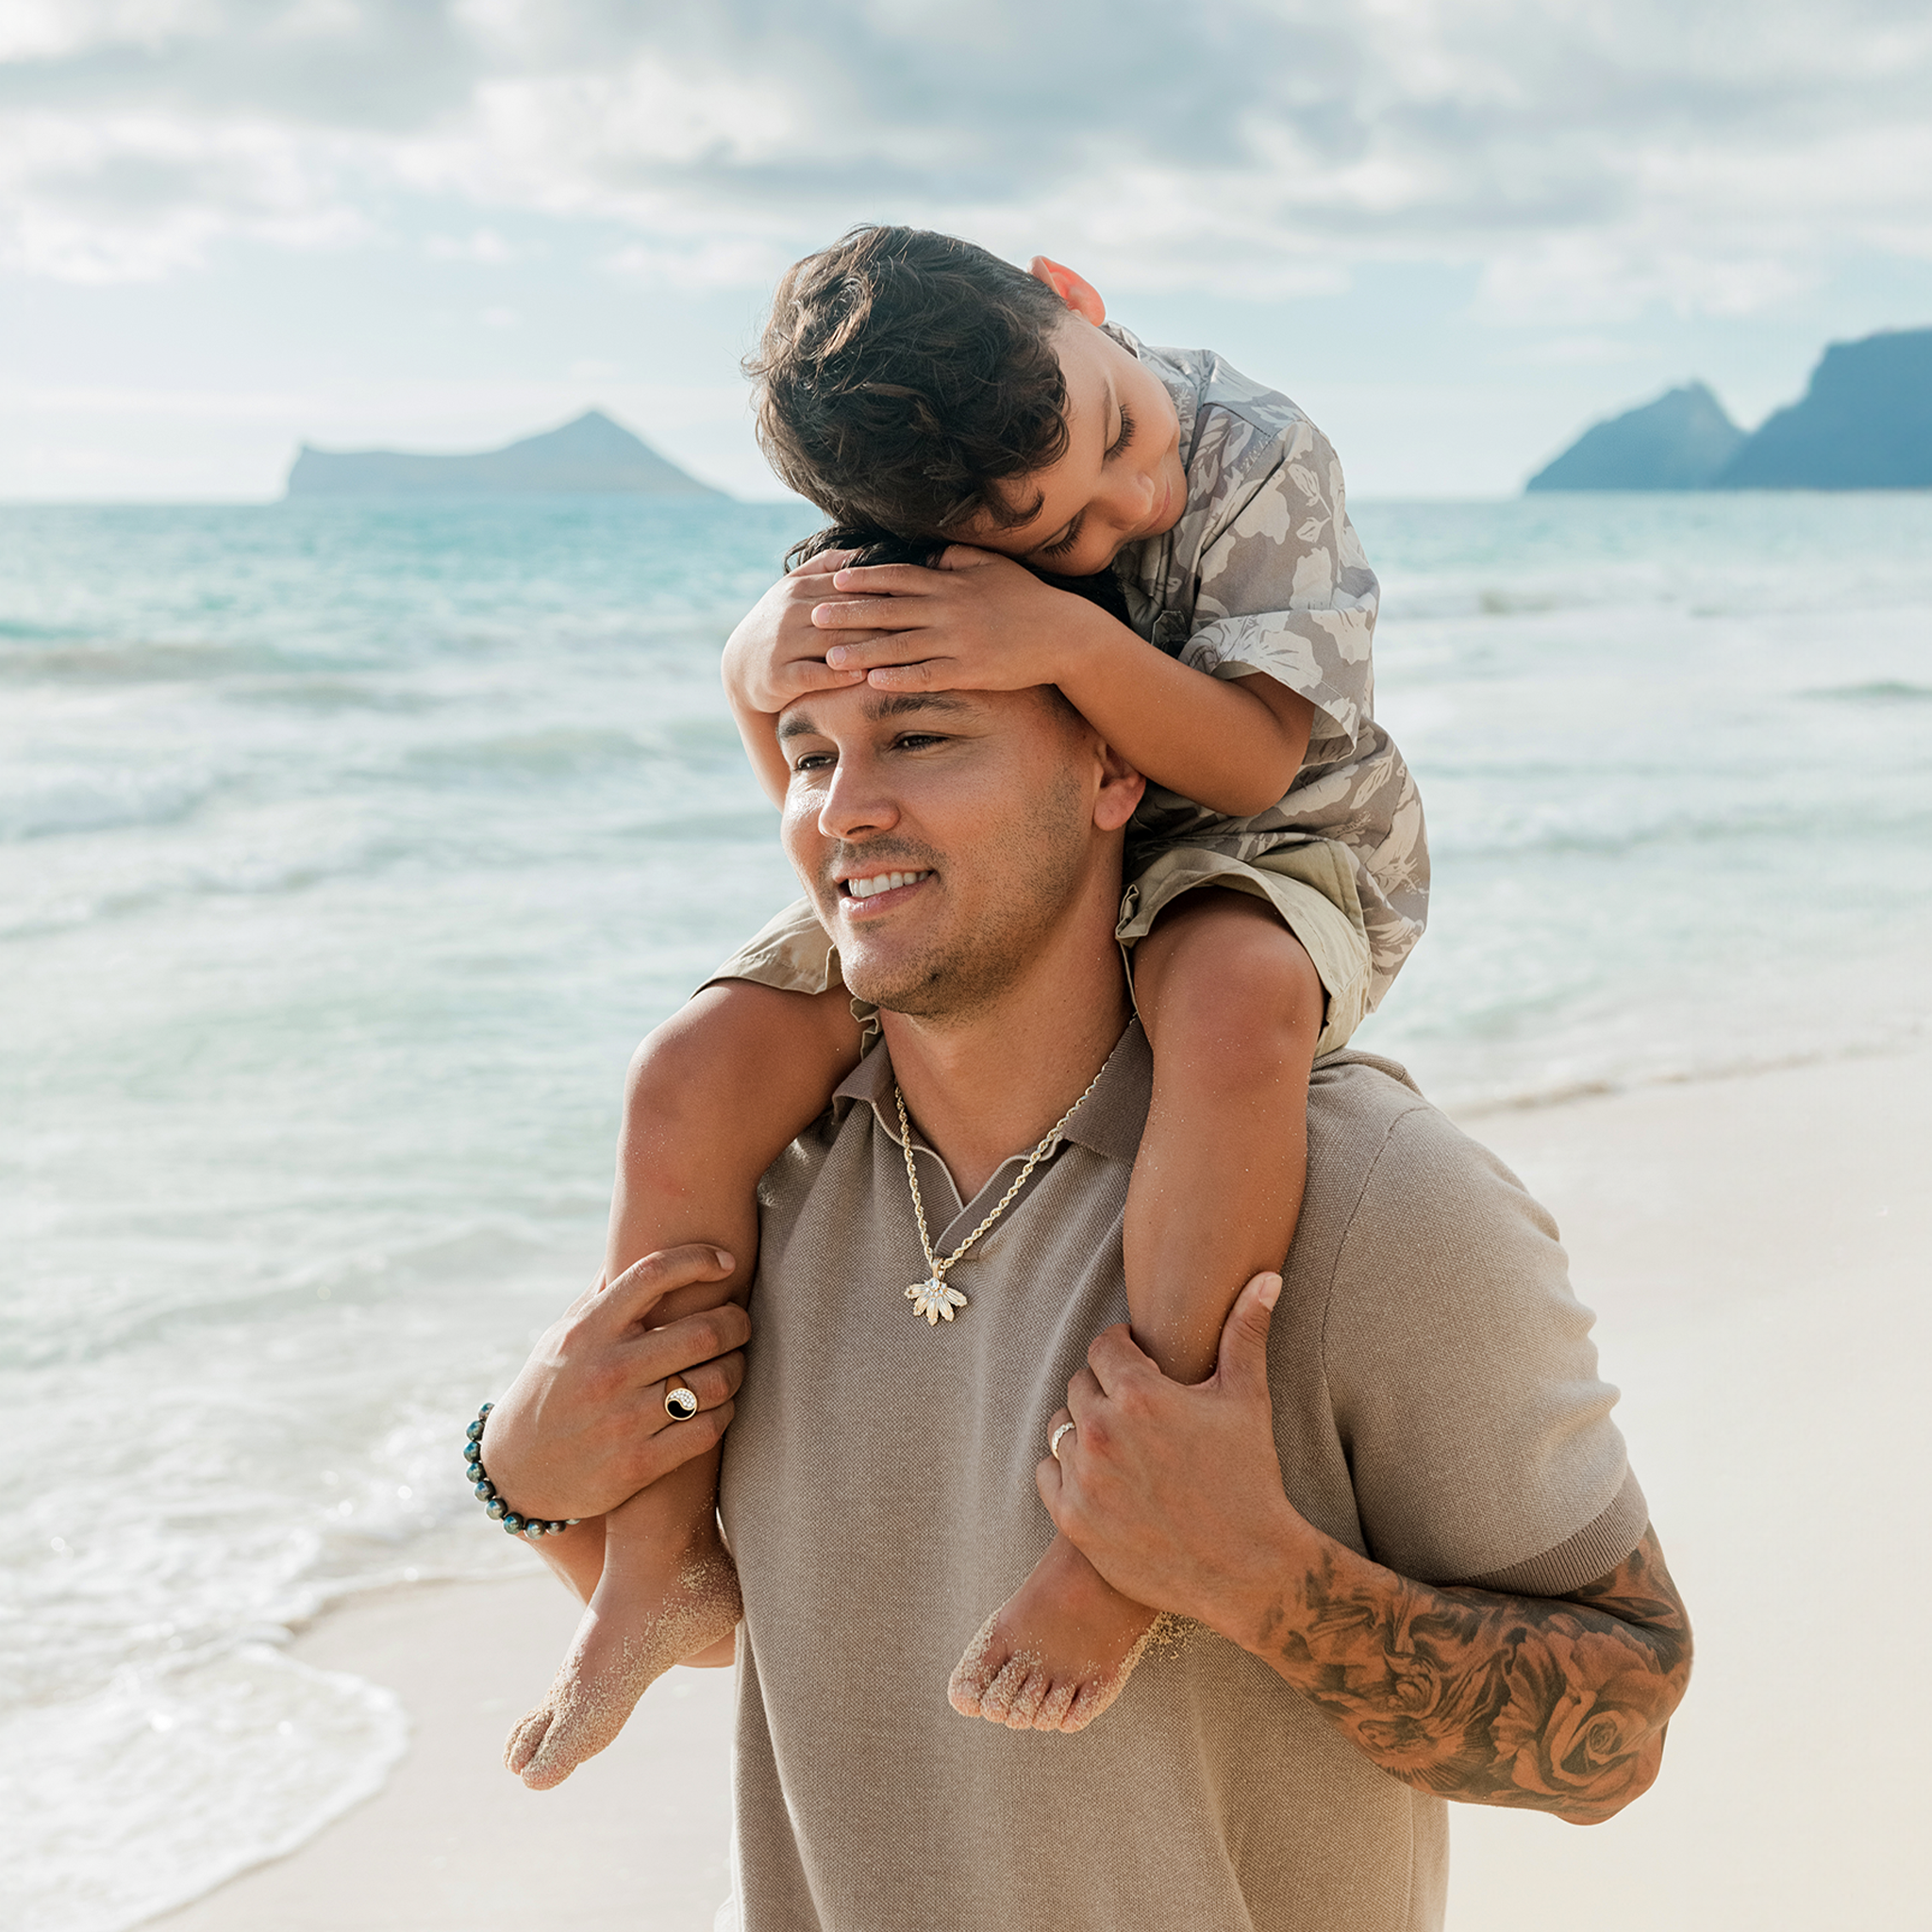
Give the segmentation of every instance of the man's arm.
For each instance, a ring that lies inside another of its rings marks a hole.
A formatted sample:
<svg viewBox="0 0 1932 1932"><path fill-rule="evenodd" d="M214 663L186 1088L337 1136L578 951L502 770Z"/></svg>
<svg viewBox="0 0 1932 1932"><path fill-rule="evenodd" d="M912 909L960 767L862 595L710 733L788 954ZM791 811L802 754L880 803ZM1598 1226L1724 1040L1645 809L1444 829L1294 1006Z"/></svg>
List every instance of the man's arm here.
<svg viewBox="0 0 1932 1932"><path fill-rule="evenodd" d="M1264 1659L1378 1766L1407 1783L1459 1801L1541 1810L1579 1824L1603 1823L1649 1788L1660 1765L1667 1724L1689 1681L1691 1645L1689 1623L1653 1531L1607 1575L1561 1599L1512 1596L1474 1588L1422 1585L1358 1556L1298 1521L1300 1537L1272 1591L1242 1619L1249 1629L1236 1640Z"/></svg>
<svg viewBox="0 0 1932 1932"><path fill-rule="evenodd" d="M1607 1819L1649 1787L1659 1766L1666 1725L1689 1681L1690 1625L1653 1532L1608 1575L1559 1600L1417 1582L1360 1556L1311 1526L1286 1498L1275 1451L1265 1356L1277 1276L1250 1282L1227 1320L1216 1375L1193 1389L1167 1381L1122 1326L1098 1337L1058 1418L1076 1424L1038 1472L1041 1495L1054 1520L1116 1588L1140 1602L1195 1618L1264 1660L1378 1766L1407 1783L1459 1801L1537 1808L1582 1824Z"/></svg>

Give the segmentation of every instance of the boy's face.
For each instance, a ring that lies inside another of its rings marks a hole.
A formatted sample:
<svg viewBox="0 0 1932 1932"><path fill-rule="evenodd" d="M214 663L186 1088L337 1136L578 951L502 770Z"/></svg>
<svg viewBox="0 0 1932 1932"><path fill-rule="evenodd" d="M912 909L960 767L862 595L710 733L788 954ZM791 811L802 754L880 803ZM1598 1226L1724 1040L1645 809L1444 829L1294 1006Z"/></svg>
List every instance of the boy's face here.
<svg viewBox="0 0 1932 1932"><path fill-rule="evenodd" d="M1066 391L1069 446L1058 462L1002 485L1011 508L1029 512L1023 523L1000 530L983 518L960 531L962 540L1058 575L1084 576L1105 570L1125 545L1173 528L1186 506L1186 478L1179 453L1178 420L1172 399L1157 375L1086 317L1071 308L1056 336Z"/></svg>

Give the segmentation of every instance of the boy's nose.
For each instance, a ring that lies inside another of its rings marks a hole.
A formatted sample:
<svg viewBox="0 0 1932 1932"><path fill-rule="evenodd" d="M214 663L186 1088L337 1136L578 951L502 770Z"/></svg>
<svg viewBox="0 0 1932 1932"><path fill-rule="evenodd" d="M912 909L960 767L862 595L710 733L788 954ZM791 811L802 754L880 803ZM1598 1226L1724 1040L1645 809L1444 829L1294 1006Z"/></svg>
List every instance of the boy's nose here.
<svg viewBox="0 0 1932 1932"><path fill-rule="evenodd" d="M1108 507L1109 518L1124 535L1138 530L1152 512L1157 478L1137 472L1117 472L1110 479Z"/></svg>

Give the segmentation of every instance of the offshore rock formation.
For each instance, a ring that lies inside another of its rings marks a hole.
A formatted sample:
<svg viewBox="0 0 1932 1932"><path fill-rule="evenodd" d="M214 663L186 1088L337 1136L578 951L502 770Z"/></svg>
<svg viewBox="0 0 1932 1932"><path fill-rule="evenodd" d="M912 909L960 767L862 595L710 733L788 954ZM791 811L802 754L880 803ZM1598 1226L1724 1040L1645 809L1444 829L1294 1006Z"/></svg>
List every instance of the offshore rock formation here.
<svg viewBox="0 0 1932 1932"><path fill-rule="evenodd" d="M1803 400L1774 412L1735 454L1713 481L1721 489L1893 489L1932 487L1932 328L1887 332L1826 348Z"/></svg>
<svg viewBox="0 0 1932 1932"><path fill-rule="evenodd" d="M1823 490L1932 488L1932 328L1885 332L1826 348L1803 400L1774 412L1749 437L1735 427L1707 386L1696 382L1591 429L1524 486L1528 491L1560 491L1806 489Z"/></svg>
<svg viewBox="0 0 1932 1932"><path fill-rule="evenodd" d="M1527 482L1525 491L1686 491L1709 487L1746 439L1707 387L1700 382L1673 390L1650 403L1591 427L1578 441Z"/></svg>
<svg viewBox="0 0 1932 1932"><path fill-rule="evenodd" d="M303 445L287 481L288 496L385 494L635 493L723 500L724 494L688 475L601 411L592 409L563 426L489 452L459 455L425 455L382 451L330 453Z"/></svg>

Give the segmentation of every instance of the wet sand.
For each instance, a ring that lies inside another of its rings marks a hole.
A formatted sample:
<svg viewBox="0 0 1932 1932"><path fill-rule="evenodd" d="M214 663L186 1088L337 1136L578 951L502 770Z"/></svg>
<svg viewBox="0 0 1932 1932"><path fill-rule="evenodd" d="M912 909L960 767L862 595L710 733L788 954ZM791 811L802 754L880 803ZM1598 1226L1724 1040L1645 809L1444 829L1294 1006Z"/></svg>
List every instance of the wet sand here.
<svg viewBox="0 0 1932 1932"><path fill-rule="evenodd" d="M1932 1234L1932 1054L1668 1086L1467 1120L1557 1213L1609 1375L1626 1391L1620 1415L1666 1549L1698 1625L1699 1664L1655 1791L1612 1824L1581 1832L1544 1818L1457 1808L1450 1932L1714 1932L1913 1924L1918 1914L1918 1742L1932 1717L1932 1681L1913 1619L1932 1579L1924 1529ZM678 1672L653 1689L618 1744L552 1794L529 1794L498 1765L503 1733L546 1685L574 1623L573 1604L546 1574L519 1583L412 1590L342 1608L297 1641L297 1655L395 1687L417 1725L411 1749L382 1792L296 1852L158 1922L172 1932L705 1932L727 1889L729 1673Z"/></svg>
<svg viewBox="0 0 1932 1932"><path fill-rule="evenodd" d="M576 1605L531 1552L527 1581L412 1588L350 1603L295 1640L292 1654L324 1669L350 1670L398 1690L415 1726L409 1751L378 1794L290 1856L239 1876L203 1899L151 1923L171 1932L453 1932L512 1926L524 1932L707 1932L728 1888L730 1671L676 1671L652 1687L619 1740L552 1792L531 1793L500 1765L508 1728L546 1690L576 1622Z"/></svg>

